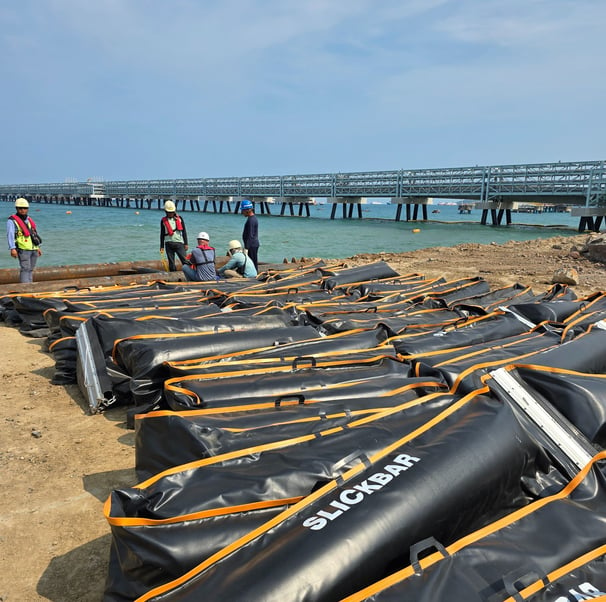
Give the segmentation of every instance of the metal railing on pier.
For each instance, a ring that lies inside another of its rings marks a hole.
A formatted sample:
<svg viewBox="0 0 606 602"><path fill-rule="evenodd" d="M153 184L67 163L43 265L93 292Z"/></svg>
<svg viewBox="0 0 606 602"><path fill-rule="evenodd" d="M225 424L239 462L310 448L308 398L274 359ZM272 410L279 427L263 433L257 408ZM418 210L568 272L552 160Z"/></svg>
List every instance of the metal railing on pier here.
<svg viewBox="0 0 606 602"><path fill-rule="evenodd" d="M404 198L429 197L456 199L485 202L498 201L518 201L552 203L563 203L591 206L601 205L606 199L605 161L587 161L433 169L396 170L391 171L240 177L47 183L41 184L0 184L0 195L25 195L102 198L199 199L217 197L276 197L281 199L325 197L329 198L384 197Z"/></svg>

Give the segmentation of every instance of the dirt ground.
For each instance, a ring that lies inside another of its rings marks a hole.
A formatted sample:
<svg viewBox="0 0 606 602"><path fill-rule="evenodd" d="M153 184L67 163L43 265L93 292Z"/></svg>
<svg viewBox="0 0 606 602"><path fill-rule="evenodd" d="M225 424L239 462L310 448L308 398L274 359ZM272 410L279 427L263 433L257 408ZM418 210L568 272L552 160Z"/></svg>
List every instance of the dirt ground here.
<svg viewBox="0 0 606 602"><path fill-rule="evenodd" d="M43 340L24 337L17 330L0 323L0 481L0 602L25 602L43 600L62 602L85 602L102 600L111 536L102 512L103 503L111 490L134 484L134 432L126 429L124 408L117 408L98 415L88 415L86 403L76 385L60 386L50 384L55 369L52 356L43 351ZM435 248L400 254L357 255L345 261L350 267L383 259L401 274L420 273L428 277L443 276L449 280L480 275L495 289L516 283L530 285L537 294L549 289L555 269L572 267L578 271L579 285L571 287L579 298L606 289L606 265L591 262L570 249L583 247L590 236L567 237L510 243L501 246L470 243L451 248Z"/></svg>

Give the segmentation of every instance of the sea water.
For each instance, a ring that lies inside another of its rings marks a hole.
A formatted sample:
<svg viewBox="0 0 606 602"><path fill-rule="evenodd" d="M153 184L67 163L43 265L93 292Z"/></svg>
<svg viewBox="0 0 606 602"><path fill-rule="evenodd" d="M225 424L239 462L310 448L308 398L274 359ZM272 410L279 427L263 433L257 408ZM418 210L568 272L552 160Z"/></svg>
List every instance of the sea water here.
<svg viewBox="0 0 606 602"><path fill-rule="evenodd" d="M329 204L310 206L310 216L290 216L288 207L284 216L280 216L281 205L270 205L272 215L257 213L261 246L258 260L272 263L303 257L344 258L360 253L403 252L436 246L447 247L467 242L488 243L576 234L579 218L566 213L544 213L540 214L512 213L513 224L505 226L480 225L481 210L472 210L471 214L459 214L457 205L428 205L428 221L395 221L397 205L368 203L361 206L361 219L357 217L357 206L351 218L342 218L342 206L337 206L334 218L330 220L333 206ZM43 242L39 266L156 260L160 258L160 220L164 212L156 209L112 208L31 203L29 213L36 223ZM195 246L197 233L204 230L210 234L210 244L217 249L217 255L226 254L228 240L241 239L245 219L241 214L182 211L191 247ZM0 256L0 268L17 268L17 261L10 257L6 243ZM13 205L3 201L0 205L8 219Z"/></svg>

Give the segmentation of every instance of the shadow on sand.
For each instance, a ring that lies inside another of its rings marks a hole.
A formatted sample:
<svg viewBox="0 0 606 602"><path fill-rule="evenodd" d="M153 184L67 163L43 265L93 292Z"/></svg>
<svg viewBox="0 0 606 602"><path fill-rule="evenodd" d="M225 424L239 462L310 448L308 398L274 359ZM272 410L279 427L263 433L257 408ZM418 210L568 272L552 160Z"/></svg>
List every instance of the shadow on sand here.
<svg viewBox="0 0 606 602"><path fill-rule="evenodd" d="M102 599L108 570L108 563L111 537L109 533L63 555L53 558L39 580L36 588L39 595L54 602L98 602Z"/></svg>

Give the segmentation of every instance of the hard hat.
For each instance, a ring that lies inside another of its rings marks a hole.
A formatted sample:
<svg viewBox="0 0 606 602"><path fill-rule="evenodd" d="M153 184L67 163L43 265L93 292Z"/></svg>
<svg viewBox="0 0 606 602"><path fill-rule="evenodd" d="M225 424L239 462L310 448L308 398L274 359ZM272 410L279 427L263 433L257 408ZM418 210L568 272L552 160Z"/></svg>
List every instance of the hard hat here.
<svg viewBox="0 0 606 602"><path fill-rule="evenodd" d="M244 199L241 203L241 211L243 211L253 209L253 205L251 201L247 199Z"/></svg>
<svg viewBox="0 0 606 602"><path fill-rule="evenodd" d="M242 247L240 241L236 240L230 240L228 244L228 250L231 251L237 249L241 249Z"/></svg>
<svg viewBox="0 0 606 602"><path fill-rule="evenodd" d="M170 201L166 201L164 205L164 210L167 212L174 212L176 211L176 207L174 202L169 200Z"/></svg>
<svg viewBox="0 0 606 602"><path fill-rule="evenodd" d="M209 234L203 231L198 234L197 239L202 239L208 241L209 241Z"/></svg>
<svg viewBox="0 0 606 602"><path fill-rule="evenodd" d="M15 207L18 208L27 208L30 206L29 205L28 201L24 198L17 198L15 202Z"/></svg>

